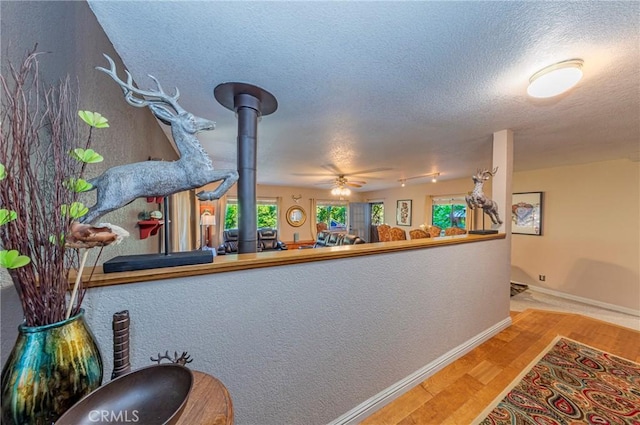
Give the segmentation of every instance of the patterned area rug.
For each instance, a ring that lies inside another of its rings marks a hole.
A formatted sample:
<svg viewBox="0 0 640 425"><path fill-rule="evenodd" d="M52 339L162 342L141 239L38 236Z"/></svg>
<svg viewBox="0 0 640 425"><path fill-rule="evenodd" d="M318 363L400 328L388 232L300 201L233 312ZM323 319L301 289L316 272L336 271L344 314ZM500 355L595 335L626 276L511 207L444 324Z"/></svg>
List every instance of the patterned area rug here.
<svg viewBox="0 0 640 425"><path fill-rule="evenodd" d="M553 342L529 368L474 421L473 424L492 425L520 424L524 425L581 424L640 425L640 364L612 355L563 337L557 337Z"/></svg>

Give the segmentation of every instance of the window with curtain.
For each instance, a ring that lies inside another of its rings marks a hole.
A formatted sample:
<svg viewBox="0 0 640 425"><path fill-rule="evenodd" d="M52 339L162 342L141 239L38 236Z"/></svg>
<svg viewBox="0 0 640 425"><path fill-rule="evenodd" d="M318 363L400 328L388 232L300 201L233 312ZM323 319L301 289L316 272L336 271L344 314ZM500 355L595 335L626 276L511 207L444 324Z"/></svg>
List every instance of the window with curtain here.
<svg viewBox="0 0 640 425"><path fill-rule="evenodd" d="M278 201L274 198L257 198L256 202L257 218L257 227L259 228L268 227L277 229L278 225ZM224 230L233 229L238 227L238 222L239 206L237 198L228 197L226 206L224 226Z"/></svg>
<svg viewBox="0 0 640 425"><path fill-rule="evenodd" d="M433 197L432 200L432 224L443 229L450 227L457 227L465 229L467 228L467 206L464 194L459 194L457 195Z"/></svg>
<svg viewBox="0 0 640 425"><path fill-rule="evenodd" d="M348 207L348 201L342 201L318 200L316 204L316 223L327 223L327 230L332 231L344 231L347 229Z"/></svg>

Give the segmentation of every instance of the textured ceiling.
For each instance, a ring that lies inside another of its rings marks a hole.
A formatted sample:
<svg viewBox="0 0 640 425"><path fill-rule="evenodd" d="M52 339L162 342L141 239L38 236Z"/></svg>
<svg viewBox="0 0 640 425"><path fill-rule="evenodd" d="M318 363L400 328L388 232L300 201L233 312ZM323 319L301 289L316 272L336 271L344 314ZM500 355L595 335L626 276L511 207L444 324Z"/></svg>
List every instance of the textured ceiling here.
<svg viewBox="0 0 640 425"><path fill-rule="evenodd" d="M138 85L146 89L153 86L147 74L155 75L167 89L175 85L181 92L180 103L186 110L217 122L216 130L198 135L217 168L236 168L237 121L234 113L219 105L213 97L213 88L222 82L239 81L257 85L274 94L279 104L277 112L262 118L258 126L258 184L312 186L325 177L298 174L327 174L326 165L332 165L347 173L378 168L391 169L362 176L368 183L360 191L393 187L399 179L440 171L442 180L469 176L479 167L491 166L492 133L508 128L514 131L514 167L517 171L622 158L640 159L640 2L482 2L414 1L398 2L320 1L294 2L257 2L117 1L89 0L90 6ZM571 58L584 59L584 78L572 91L552 100L534 100L525 96L529 76L544 66ZM429 179L413 179L408 184L423 183Z"/></svg>

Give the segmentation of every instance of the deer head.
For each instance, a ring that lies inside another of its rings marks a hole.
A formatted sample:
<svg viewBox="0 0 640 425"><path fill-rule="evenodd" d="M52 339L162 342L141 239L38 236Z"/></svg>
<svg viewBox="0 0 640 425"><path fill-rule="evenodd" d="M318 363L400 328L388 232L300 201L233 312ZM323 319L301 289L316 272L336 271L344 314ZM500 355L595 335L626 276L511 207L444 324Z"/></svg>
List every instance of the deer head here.
<svg viewBox="0 0 640 425"><path fill-rule="evenodd" d="M168 95L161 86L158 80L153 75L148 75L154 82L156 86L156 90L141 90L133 85L133 79L128 70L125 70L127 81L125 82L118 77L115 63L108 55L104 55L110 65L109 69L98 67L96 69L105 73L111 77L121 88L128 104L135 107L148 107L156 117L166 125L176 125L180 127L188 134L194 134L200 131L215 129L215 123L209 120L195 116L182 108L177 101L180 95L179 91L176 87L174 95Z"/></svg>
<svg viewBox="0 0 640 425"><path fill-rule="evenodd" d="M481 183L486 181L497 173L498 167L495 167L491 172L487 169L478 169L476 170L476 174L472 176L472 180L476 183Z"/></svg>

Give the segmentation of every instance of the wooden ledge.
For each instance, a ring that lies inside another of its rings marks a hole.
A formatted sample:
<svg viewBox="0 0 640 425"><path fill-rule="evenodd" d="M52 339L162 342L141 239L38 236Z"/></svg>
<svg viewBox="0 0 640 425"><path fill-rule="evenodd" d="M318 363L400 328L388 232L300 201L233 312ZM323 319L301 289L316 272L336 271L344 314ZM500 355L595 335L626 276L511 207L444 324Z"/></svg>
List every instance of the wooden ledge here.
<svg viewBox="0 0 640 425"><path fill-rule="evenodd" d="M274 251L247 254L225 255L216 256L213 263L207 264L171 267L137 271L110 273L103 273L101 267L96 268L91 281L84 286L89 287L97 287L131 283L193 276L269 267L363 256L437 247L501 239L505 239L505 233L488 235L463 235L401 241L370 243L356 245ZM85 272L85 283L89 273Z"/></svg>

